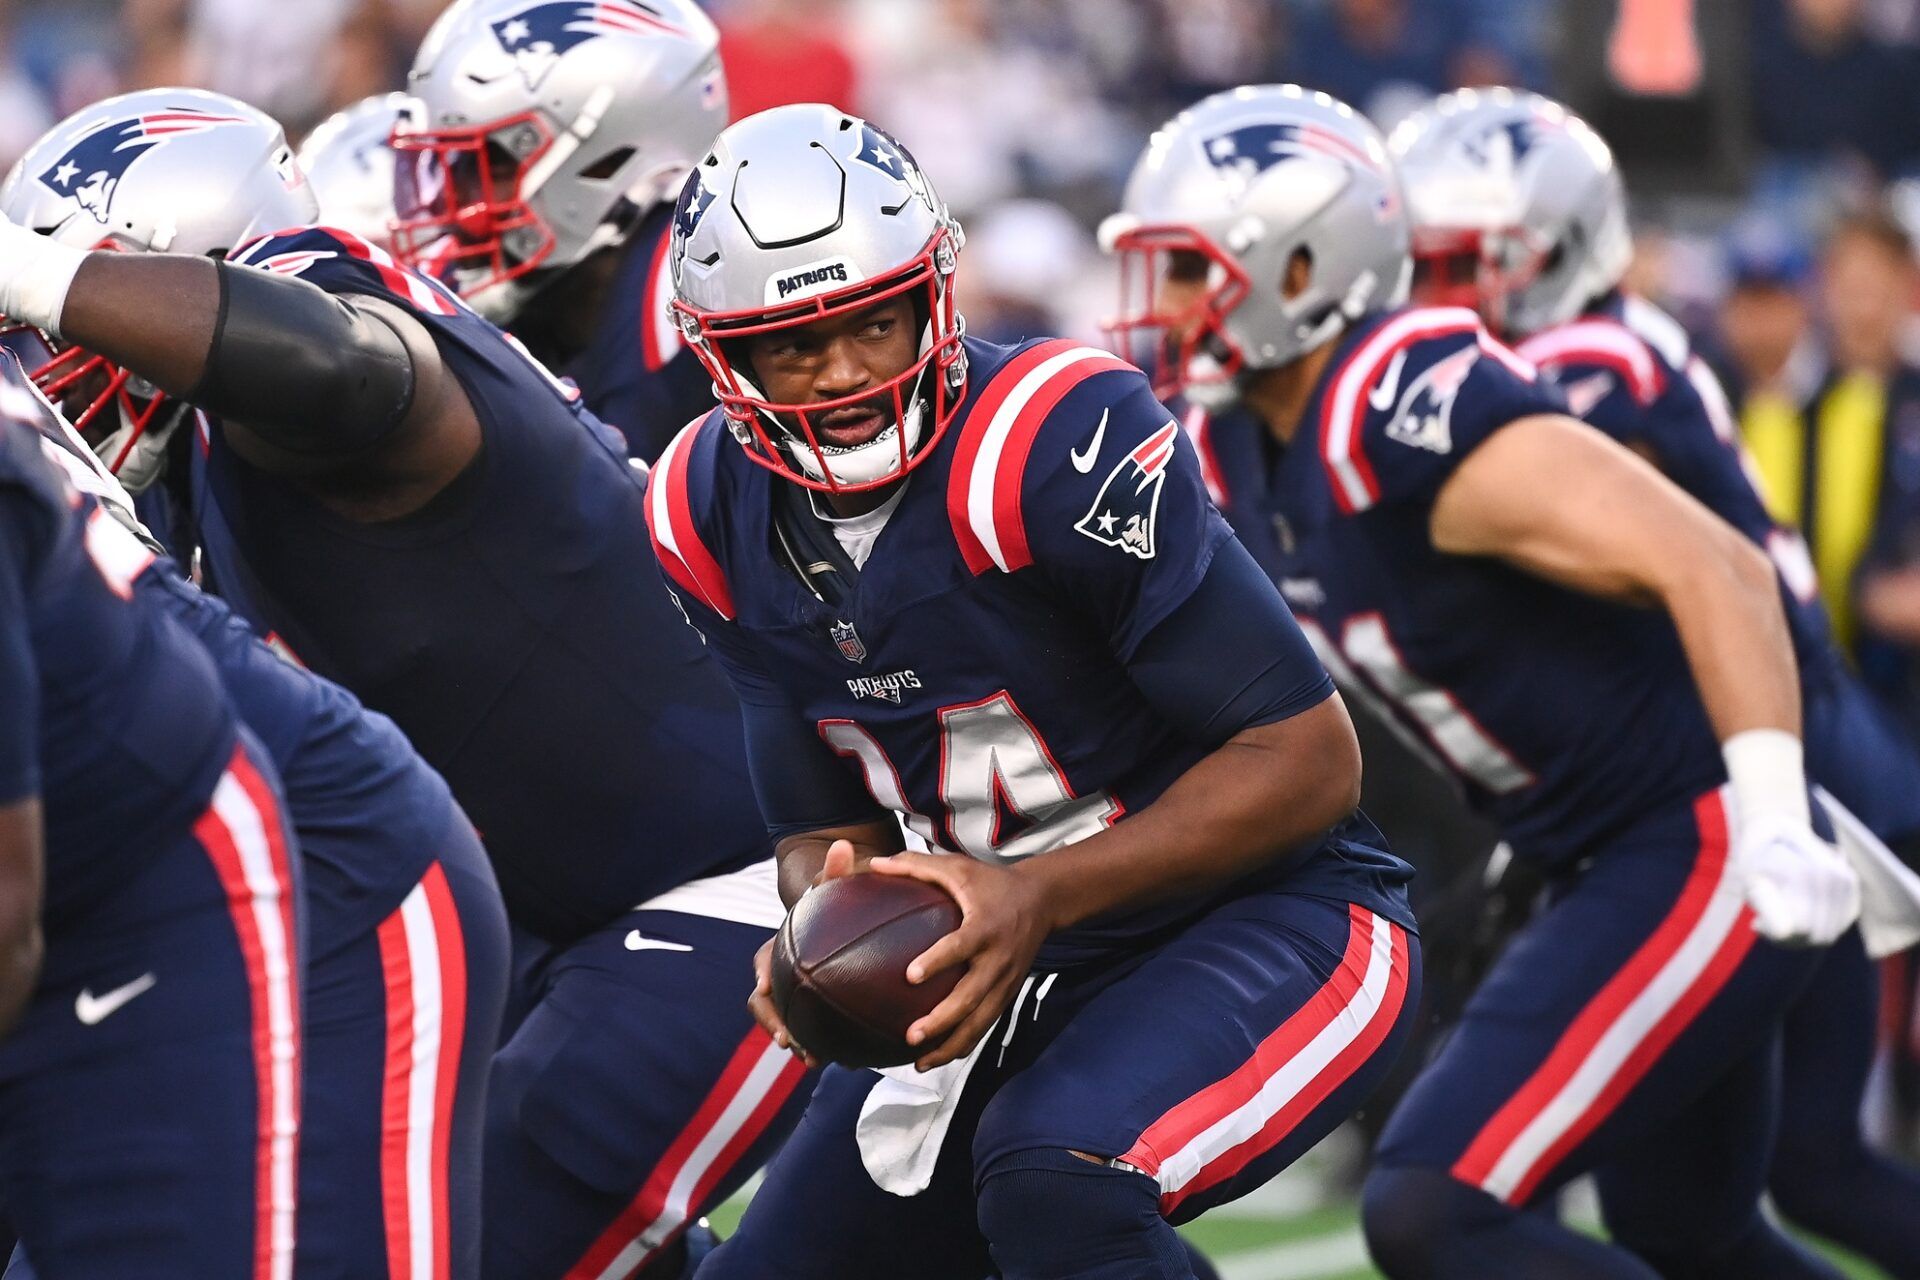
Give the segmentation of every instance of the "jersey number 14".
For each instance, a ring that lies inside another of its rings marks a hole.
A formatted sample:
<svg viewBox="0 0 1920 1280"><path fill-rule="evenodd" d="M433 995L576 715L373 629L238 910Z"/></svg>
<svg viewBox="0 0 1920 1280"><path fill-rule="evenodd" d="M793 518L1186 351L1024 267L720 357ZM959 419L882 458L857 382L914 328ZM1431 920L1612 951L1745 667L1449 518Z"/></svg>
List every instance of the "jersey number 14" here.
<svg viewBox="0 0 1920 1280"><path fill-rule="evenodd" d="M937 713L941 727L939 781L945 831L908 805L898 772L877 739L855 721L837 718L820 722L819 733L834 751L859 763L868 791L878 803L900 815L907 828L931 846L956 850L987 861L1010 862L1084 839L1112 824L1124 812L1122 804L1104 791L1077 797L1036 727L1004 690L980 701L943 708Z"/></svg>

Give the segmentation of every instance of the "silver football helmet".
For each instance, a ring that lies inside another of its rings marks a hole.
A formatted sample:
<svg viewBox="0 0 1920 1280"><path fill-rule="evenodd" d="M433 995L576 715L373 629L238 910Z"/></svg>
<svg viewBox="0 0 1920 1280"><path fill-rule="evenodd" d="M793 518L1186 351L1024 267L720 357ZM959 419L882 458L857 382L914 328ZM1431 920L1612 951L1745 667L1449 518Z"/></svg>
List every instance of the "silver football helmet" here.
<svg viewBox="0 0 1920 1280"><path fill-rule="evenodd" d="M1242 87L1218 93L1181 113L1155 133L1128 181L1121 210L1100 227L1101 245L1121 258L1121 312L1107 325L1123 354L1139 357L1141 337L1158 343L1155 380L1163 396L1177 391L1216 405L1234 400L1247 373L1285 365L1320 347L1368 312L1397 305L1405 299L1410 270L1407 221L1399 183L1378 129L1346 104L1296 85ZM1205 272L1206 290L1198 303L1175 316L1156 298L1169 271ZM1308 262L1307 284L1290 298L1284 289L1290 265L1299 254Z"/></svg>
<svg viewBox="0 0 1920 1280"><path fill-rule="evenodd" d="M314 196L278 123L232 97L189 89L155 89L110 98L86 108L55 126L21 157L0 186L0 207L11 220L75 247L220 256L260 234L313 224L317 213ZM58 403L124 485L136 492L153 483L163 466L166 441L186 409L118 366L21 325L0 333L47 395Z"/></svg>
<svg viewBox="0 0 1920 1280"><path fill-rule="evenodd" d="M675 310L682 332L709 372L733 433L755 461L808 488L843 492L871 488L894 480L926 458L956 412L967 375L961 322L952 290L962 232L906 148L870 123L828 105L797 104L764 111L729 126L689 177L676 206L672 247ZM805 405L776 403L765 397L730 347L734 339L808 324L901 296L912 299L923 326L915 360L903 373L854 395ZM876 408L891 419L873 440L843 448L824 441L815 430L825 415L851 408Z"/></svg>
<svg viewBox="0 0 1920 1280"><path fill-rule="evenodd" d="M387 143L401 121L413 119L414 100L401 92L369 96L330 117L315 128L300 145L295 156L311 184L318 204L318 222L351 232L383 248L389 248L394 209L394 154Z"/></svg>
<svg viewBox="0 0 1920 1280"><path fill-rule="evenodd" d="M456 0L433 25L417 54L408 82L423 108L419 121L403 123L392 139L397 155L395 255L446 280L488 318L506 324L553 275L626 236L646 209L673 198L688 171L728 120L728 103L715 26L691 0Z"/></svg>
<svg viewBox="0 0 1920 1280"><path fill-rule="evenodd" d="M1560 104L1537 94L1499 88L1459 91L1440 97L1397 127L1388 143L1400 166L1411 209L1418 290L1424 299L1477 306L1493 326L1517 338L1569 321L1619 283L1630 262L1632 247L1623 184L1608 146L1586 122Z"/></svg>

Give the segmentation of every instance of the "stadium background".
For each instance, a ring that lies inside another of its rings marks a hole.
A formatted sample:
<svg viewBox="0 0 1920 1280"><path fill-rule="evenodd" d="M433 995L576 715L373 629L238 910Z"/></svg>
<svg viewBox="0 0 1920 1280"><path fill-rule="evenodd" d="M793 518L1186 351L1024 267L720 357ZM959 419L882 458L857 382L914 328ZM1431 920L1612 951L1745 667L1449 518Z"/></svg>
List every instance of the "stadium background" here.
<svg viewBox="0 0 1920 1280"><path fill-rule="evenodd" d="M1920 0L705 0L721 27L736 116L786 101L830 100L875 118L917 153L968 230L961 298L972 331L1001 339L1045 332L1094 337L1114 284L1092 236L1152 126L1215 88L1291 79L1341 96L1387 127L1440 91L1478 83L1537 87L1585 113L1614 144L1631 192L1638 250L1631 283L1689 323L1729 384L1776 509L1807 528L1835 618L1868 679L1920 734L1920 296L1912 239L1920 230ZM194 84L241 96L279 117L296 139L337 106L403 84L406 62L443 0L0 0L0 165L8 165L57 118L110 93L157 84ZM1194 1230L1231 1280L1369 1277L1349 1195L1367 1139L1352 1125L1259 1196L1211 1216ZM1489 842L1436 785L1392 766L1394 745L1370 732L1368 807L1425 872L1426 913L1459 909L1470 937L1480 897L1471 875ZM1905 967L1889 970L1884 1062L1871 1111L1882 1140L1911 1149L1920 1037ZM1446 1002L1445 970L1472 958L1441 954L1437 987ZM1565 1211L1591 1218L1576 1192Z"/></svg>

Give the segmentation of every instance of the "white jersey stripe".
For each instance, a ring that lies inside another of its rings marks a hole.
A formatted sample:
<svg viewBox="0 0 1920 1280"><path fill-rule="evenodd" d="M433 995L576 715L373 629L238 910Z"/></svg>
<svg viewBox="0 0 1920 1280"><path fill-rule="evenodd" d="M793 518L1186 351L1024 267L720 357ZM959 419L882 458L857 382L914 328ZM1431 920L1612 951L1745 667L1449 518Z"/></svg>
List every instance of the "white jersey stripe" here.
<svg viewBox="0 0 1920 1280"><path fill-rule="evenodd" d="M1207 1165L1260 1133L1270 1120L1311 1085L1383 1014L1392 980L1392 957L1396 926L1376 913L1368 912L1371 930L1367 965L1361 985L1345 1007L1295 1055L1280 1065L1252 1098L1208 1127L1162 1160L1157 1177L1163 1194L1175 1193L1202 1172Z"/></svg>
<svg viewBox="0 0 1920 1280"><path fill-rule="evenodd" d="M400 907L411 983L412 1007L411 1060L407 1083L407 1124L405 1170L410 1277L414 1280L431 1280L434 1275L435 1229L440 1217L434 1206L434 1156L442 1029L444 1013L439 938L424 884L415 886Z"/></svg>
<svg viewBox="0 0 1920 1280"><path fill-rule="evenodd" d="M597 1280L624 1280L686 1222L696 1188L724 1149L747 1124L758 1107L776 1085L792 1058L770 1040L739 1089L684 1161L671 1182L661 1212L598 1273Z"/></svg>
<svg viewBox="0 0 1920 1280"><path fill-rule="evenodd" d="M1323 444L1324 456L1348 506L1356 512L1370 507L1375 499L1360 468L1355 464L1363 422L1360 401L1369 380L1382 362L1396 350L1429 331L1478 328L1478 318L1467 308L1446 307L1411 310L1389 320L1374 333L1348 358L1330 394L1330 414Z"/></svg>
<svg viewBox="0 0 1920 1280"><path fill-rule="evenodd" d="M1003 451L1012 428L1024 409L1049 381L1077 364L1092 360L1113 360L1112 352L1079 345L1044 360L1025 375L1003 401L984 431L968 480L967 497L968 523L984 550L1002 571L1009 571L1008 560L1002 548L994 517L994 493Z"/></svg>
<svg viewBox="0 0 1920 1280"><path fill-rule="evenodd" d="M1618 324L1603 319L1574 322L1536 335L1520 345L1518 354L1537 365L1550 364L1567 357L1577 358L1582 354L1604 354L1619 362L1630 382L1633 395L1639 403L1646 404L1655 398L1660 389L1662 376L1659 365L1644 341Z"/></svg>
<svg viewBox="0 0 1920 1280"><path fill-rule="evenodd" d="M1586 1115L1642 1043L1689 992L1736 929L1743 928L1742 913L1745 902L1731 855L1721 858L1720 874L1704 911L1681 944L1601 1036L1563 1085L1511 1142L1481 1182L1482 1189L1502 1200L1509 1199L1543 1157Z"/></svg>
<svg viewBox="0 0 1920 1280"><path fill-rule="evenodd" d="M233 841L251 898L250 910L261 944L268 1018L272 1132L269 1149L269 1184L271 1211L271 1280L291 1280L293 1259L299 1082L296 1075L298 1000L294 967L294 940L285 932L282 906L294 890L280 881L265 823L276 819L262 814L231 769L221 777L212 799L212 812Z"/></svg>

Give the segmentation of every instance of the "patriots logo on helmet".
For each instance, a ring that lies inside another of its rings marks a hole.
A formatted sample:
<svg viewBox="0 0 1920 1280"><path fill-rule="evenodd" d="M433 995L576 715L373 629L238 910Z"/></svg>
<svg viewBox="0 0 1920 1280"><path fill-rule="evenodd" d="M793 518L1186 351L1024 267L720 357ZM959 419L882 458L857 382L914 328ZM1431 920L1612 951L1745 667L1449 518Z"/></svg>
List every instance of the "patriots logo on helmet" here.
<svg viewBox="0 0 1920 1280"><path fill-rule="evenodd" d="M684 184L676 205L673 224L673 235L683 245L693 236L702 217L714 198L714 192L705 187L700 170L696 167Z"/></svg>
<svg viewBox="0 0 1920 1280"><path fill-rule="evenodd" d="M243 118L215 114L191 108L180 108L121 120L104 122L79 139L39 175L39 182L59 195L70 198L102 224L108 223L115 191L135 159L174 137L202 133L218 126L249 123Z"/></svg>
<svg viewBox="0 0 1920 1280"><path fill-rule="evenodd" d="M1141 560L1151 560L1156 553L1155 524L1167 467L1173 458L1180 429L1176 422L1170 421L1127 454L1107 476L1089 511L1074 527L1076 531L1104 545L1115 547Z"/></svg>
<svg viewBox="0 0 1920 1280"><path fill-rule="evenodd" d="M861 125L861 146L853 159L904 183L931 208L933 200L923 174L908 149L883 130L863 121Z"/></svg>
<svg viewBox="0 0 1920 1280"><path fill-rule="evenodd" d="M489 24L498 43L514 60L529 90L537 89L563 54L587 41L605 35L686 34L657 11L639 0L562 0L534 5Z"/></svg>
<svg viewBox="0 0 1920 1280"><path fill-rule="evenodd" d="M1451 451L1450 417L1459 390L1480 356L1478 345L1471 345L1436 362L1410 383L1394 415L1385 428L1388 438L1408 446L1443 455Z"/></svg>
<svg viewBox="0 0 1920 1280"><path fill-rule="evenodd" d="M1509 169L1519 164L1538 142L1559 127L1550 119L1536 115L1528 118L1500 122L1478 135L1464 139L1461 144L1471 157L1482 165L1503 164Z"/></svg>
<svg viewBox="0 0 1920 1280"><path fill-rule="evenodd" d="M1314 155L1325 155L1378 172L1382 164L1367 149L1329 129L1309 123L1266 123L1243 126L1208 138L1203 144L1204 154L1217 171L1243 182L1250 181L1281 161Z"/></svg>

